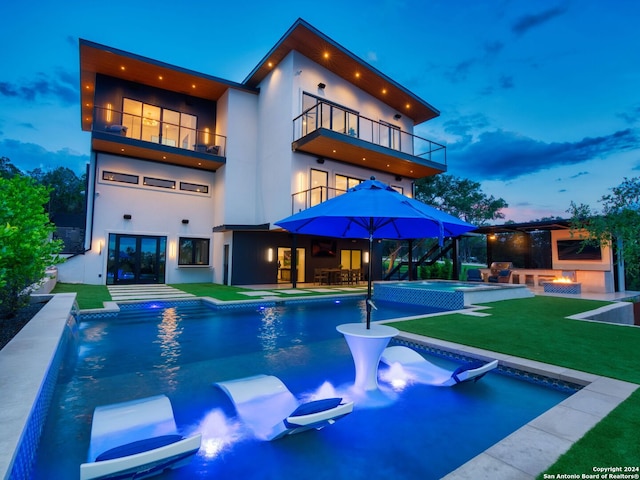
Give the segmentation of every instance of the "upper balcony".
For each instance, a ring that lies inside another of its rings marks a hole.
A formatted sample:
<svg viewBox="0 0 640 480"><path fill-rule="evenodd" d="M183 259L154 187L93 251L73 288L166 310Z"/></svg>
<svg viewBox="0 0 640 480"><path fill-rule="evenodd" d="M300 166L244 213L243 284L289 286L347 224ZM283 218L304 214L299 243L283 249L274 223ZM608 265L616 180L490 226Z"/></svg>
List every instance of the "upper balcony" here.
<svg viewBox="0 0 640 480"><path fill-rule="evenodd" d="M226 163L226 137L210 132L209 129L199 130L190 125L183 125L95 106L93 114L94 121L92 127L92 150L97 151L129 156L141 159L205 170L214 171ZM105 119L99 123L96 119Z"/></svg>
<svg viewBox="0 0 640 480"><path fill-rule="evenodd" d="M304 112L293 120L293 150L315 155L321 158L331 159L412 179L435 175L446 171L446 147L442 145L404 131L395 125L370 119L354 112L329 103L320 102Z"/></svg>

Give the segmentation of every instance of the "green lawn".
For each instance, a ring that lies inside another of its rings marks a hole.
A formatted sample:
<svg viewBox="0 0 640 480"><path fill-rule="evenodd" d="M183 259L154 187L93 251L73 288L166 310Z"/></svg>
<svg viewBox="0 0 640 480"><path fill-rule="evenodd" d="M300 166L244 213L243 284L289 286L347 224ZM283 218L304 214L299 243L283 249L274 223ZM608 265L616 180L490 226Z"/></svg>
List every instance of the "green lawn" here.
<svg viewBox="0 0 640 480"><path fill-rule="evenodd" d="M89 309L104 308L104 301L111 301L111 297L106 286L102 285L68 284L58 282L51 293L57 294L60 293L76 293L77 295L76 300L80 309Z"/></svg>
<svg viewBox="0 0 640 480"><path fill-rule="evenodd" d="M640 384L640 364L637 353L640 349L640 328L570 320L564 317L597 308L608 303L595 301L540 296L526 299L509 300L487 304L489 317L478 317L458 314L438 316L393 323L400 330L557 365ZM579 441L545 473L576 473L591 472L592 466L640 466L640 451L636 434L640 429L640 389L617 408ZM102 286L57 283L53 293L76 292L80 309L101 308L104 301L111 301L107 286ZM239 293L248 289L211 284L180 284L173 287L198 296L206 296L225 301L248 299Z"/></svg>
<svg viewBox="0 0 640 480"><path fill-rule="evenodd" d="M638 353L640 346L640 328L565 319L566 316L597 308L609 302L603 302L539 296L531 298L488 303L490 316L478 317L455 314L394 323L394 327L405 331L566 367L640 384ZM640 390L624 402L578 442L545 473L589 473L595 465L629 466L640 465L640 451L636 434L640 429Z"/></svg>

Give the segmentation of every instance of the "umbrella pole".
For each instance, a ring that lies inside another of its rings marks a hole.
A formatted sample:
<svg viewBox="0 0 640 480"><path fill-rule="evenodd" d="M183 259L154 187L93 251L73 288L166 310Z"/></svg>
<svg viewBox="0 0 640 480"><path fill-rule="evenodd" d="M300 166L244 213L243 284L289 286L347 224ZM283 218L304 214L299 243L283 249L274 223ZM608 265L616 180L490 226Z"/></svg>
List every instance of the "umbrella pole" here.
<svg viewBox="0 0 640 480"><path fill-rule="evenodd" d="M370 329L371 310L372 308L371 304L372 294L372 254L373 234L370 234L369 241L369 251L368 274L367 299L366 304L366 328Z"/></svg>

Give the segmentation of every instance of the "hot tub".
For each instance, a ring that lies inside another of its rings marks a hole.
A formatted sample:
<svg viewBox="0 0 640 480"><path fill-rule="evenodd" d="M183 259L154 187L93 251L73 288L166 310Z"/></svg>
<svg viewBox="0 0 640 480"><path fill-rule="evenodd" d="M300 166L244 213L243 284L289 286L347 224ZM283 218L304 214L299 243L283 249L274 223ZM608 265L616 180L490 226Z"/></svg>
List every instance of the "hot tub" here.
<svg viewBox="0 0 640 480"><path fill-rule="evenodd" d="M439 280L425 280L421 281L375 282L374 286L373 299L427 306L447 311L464 309L468 305L511 299L532 297L533 293L525 285L513 284L492 284Z"/></svg>

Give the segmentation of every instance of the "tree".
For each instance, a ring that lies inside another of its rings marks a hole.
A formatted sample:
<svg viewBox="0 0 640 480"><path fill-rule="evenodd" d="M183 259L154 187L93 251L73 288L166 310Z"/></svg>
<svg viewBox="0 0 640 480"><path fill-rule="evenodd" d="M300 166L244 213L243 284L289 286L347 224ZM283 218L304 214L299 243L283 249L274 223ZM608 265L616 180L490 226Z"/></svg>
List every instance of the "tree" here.
<svg viewBox="0 0 640 480"><path fill-rule="evenodd" d="M19 175L22 173L17 167L13 165L8 157L0 157L0 178L10 178L14 176Z"/></svg>
<svg viewBox="0 0 640 480"><path fill-rule="evenodd" d="M430 177L426 177L416 181L416 199L428 204L477 226L485 225L491 220L502 219L506 216L500 210L509 206L504 199L486 195L481 189L479 182L447 175L437 175ZM468 237L461 244L459 254L463 261L480 262L486 261L486 251L484 239L480 237Z"/></svg>
<svg viewBox="0 0 640 480"><path fill-rule="evenodd" d="M639 288L638 275L640 271L640 242L638 236L640 229L640 176L629 179L625 177L620 185L611 189L611 194L601 196L602 212L592 210L590 206L583 204L578 205L572 202L568 211L571 215L571 228L573 232L584 230L589 233L589 238L584 240L585 244L599 244L611 247L616 254L623 259L627 276L631 281L627 284L633 288Z"/></svg>
<svg viewBox="0 0 640 480"><path fill-rule="evenodd" d="M22 175L17 175L7 179L0 177L0 316L11 316L28 301L32 285L43 278L47 267L60 261L58 254L61 248L61 241L49 241L54 228L42 206L48 202L48 190L44 187L36 184L34 180Z"/></svg>
<svg viewBox="0 0 640 480"><path fill-rule="evenodd" d="M493 195L488 196L482 191L478 182L448 175L437 175L430 177L426 177L416 181L416 199L428 204L477 226L485 225L490 220L502 219L506 216L500 210L509 206L503 198L496 199Z"/></svg>
<svg viewBox="0 0 640 480"><path fill-rule="evenodd" d="M39 168L29 172L29 175L40 184L50 189L50 198L46 207L50 216L57 213L80 214L84 213L85 204L84 193L85 187L84 174L79 178L73 171L65 167L59 167L53 170L44 172Z"/></svg>

